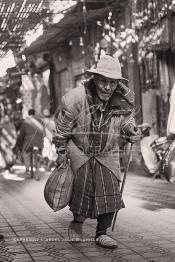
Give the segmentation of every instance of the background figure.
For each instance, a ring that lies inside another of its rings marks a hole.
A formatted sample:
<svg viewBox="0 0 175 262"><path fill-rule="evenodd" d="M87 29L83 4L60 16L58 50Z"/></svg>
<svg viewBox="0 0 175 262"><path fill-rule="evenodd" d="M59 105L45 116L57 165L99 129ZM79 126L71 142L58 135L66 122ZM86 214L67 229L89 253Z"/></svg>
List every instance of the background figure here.
<svg viewBox="0 0 175 262"><path fill-rule="evenodd" d="M43 142L45 134L45 130L44 125L42 121L39 117L35 116L35 110L31 108L28 112L28 116L22 123L20 129L19 134L17 138L15 149L14 151L18 150L19 149L21 151L26 169L27 176L32 165L32 160L34 161L32 166L36 166L36 164L37 164L35 159L32 159L32 153L35 147L37 147L41 154L41 152L43 148Z"/></svg>

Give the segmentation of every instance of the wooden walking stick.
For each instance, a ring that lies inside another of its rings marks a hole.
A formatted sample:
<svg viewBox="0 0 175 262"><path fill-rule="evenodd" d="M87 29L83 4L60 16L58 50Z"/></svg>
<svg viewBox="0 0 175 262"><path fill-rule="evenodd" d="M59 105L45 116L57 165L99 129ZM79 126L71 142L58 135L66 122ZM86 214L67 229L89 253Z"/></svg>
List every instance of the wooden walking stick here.
<svg viewBox="0 0 175 262"><path fill-rule="evenodd" d="M121 196L121 200L122 198L122 196L125 183L127 174L128 174L128 171L130 163L132 150L132 145L134 144L130 143L129 142L130 147L129 148L129 153L127 163L124 174L122 183L120 192ZM116 211L114 217L112 227L112 233L114 230L115 225L118 212L119 211Z"/></svg>

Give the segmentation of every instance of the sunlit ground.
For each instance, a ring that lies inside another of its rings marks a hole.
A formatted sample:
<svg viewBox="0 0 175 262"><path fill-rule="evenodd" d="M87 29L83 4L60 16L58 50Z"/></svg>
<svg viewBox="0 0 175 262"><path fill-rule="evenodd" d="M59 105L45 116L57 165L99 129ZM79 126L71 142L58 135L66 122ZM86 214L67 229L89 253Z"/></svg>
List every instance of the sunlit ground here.
<svg viewBox="0 0 175 262"><path fill-rule="evenodd" d="M4 172L3 177L8 180L22 181L26 179L24 178L23 178L20 176L13 173L8 172Z"/></svg>
<svg viewBox="0 0 175 262"><path fill-rule="evenodd" d="M3 177L8 180L22 181L26 179L26 177L23 177L23 176L25 172L25 168L24 166L16 165L12 167L10 171L8 170L4 171L2 174ZM45 171L44 167L42 167L38 170L41 172L44 172Z"/></svg>
<svg viewBox="0 0 175 262"><path fill-rule="evenodd" d="M14 166L11 171L9 171L7 170L2 173L2 175L5 179L10 180L21 181L25 180L25 178L21 176L23 175L25 171L25 167L23 166Z"/></svg>

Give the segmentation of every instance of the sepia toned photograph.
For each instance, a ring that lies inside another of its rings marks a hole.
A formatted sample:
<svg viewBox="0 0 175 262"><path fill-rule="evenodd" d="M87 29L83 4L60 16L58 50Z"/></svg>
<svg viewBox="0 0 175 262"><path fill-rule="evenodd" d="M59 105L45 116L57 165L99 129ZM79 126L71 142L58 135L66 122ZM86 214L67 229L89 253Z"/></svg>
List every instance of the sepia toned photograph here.
<svg viewBox="0 0 175 262"><path fill-rule="evenodd" d="M0 262L175 262L175 0L0 0Z"/></svg>

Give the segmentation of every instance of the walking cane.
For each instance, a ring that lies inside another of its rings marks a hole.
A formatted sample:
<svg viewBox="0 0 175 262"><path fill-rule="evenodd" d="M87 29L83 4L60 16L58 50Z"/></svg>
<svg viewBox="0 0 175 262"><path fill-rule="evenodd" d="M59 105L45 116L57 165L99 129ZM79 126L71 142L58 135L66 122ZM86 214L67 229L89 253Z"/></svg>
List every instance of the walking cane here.
<svg viewBox="0 0 175 262"><path fill-rule="evenodd" d="M126 179L126 178L128 171L131 157L132 149L132 145L134 144L130 143L129 142L130 147L129 148L129 153L127 163L124 174L122 183L120 192L121 196L122 199L122 197L123 191ZM116 211L114 217L112 227L112 233L114 230L115 225L118 212L119 211Z"/></svg>

